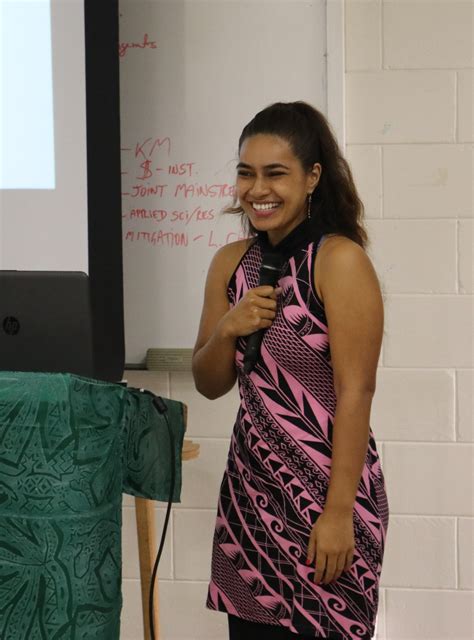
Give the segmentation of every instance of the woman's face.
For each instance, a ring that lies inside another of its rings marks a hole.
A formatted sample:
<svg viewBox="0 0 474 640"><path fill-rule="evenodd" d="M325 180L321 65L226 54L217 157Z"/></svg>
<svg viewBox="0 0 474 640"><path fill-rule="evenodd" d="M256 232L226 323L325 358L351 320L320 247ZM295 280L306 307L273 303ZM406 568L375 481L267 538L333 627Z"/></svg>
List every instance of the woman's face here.
<svg viewBox="0 0 474 640"><path fill-rule="evenodd" d="M315 164L309 173L304 170L299 159L295 156L288 142L278 136L266 134L258 134L248 138L243 142L237 167L237 195L241 206L254 228L260 231L266 231L271 244L276 244L307 217L307 198L317 185L321 172L321 164Z"/></svg>

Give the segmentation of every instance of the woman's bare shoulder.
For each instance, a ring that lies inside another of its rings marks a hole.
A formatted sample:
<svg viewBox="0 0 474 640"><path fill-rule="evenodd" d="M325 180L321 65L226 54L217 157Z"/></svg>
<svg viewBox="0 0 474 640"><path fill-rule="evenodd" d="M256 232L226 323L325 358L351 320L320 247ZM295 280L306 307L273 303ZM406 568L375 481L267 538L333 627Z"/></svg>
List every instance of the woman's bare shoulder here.
<svg viewBox="0 0 474 640"><path fill-rule="evenodd" d="M326 234L319 251L327 253L328 251L332 251L335 247L347 247L354 246L361 247L357 243L346 236L336 233L332 233L330 234Z"/></svg>
<svg viewBox="0 0 474 640"><path fill-rule="evenodd" d="M255 238L248 238L246 239L238 240L225 245L219 249L217 253L221 253L227 259L232 260L236 258L240 259L255 241Z"/></svg>
<svg viewBox="0 0 474 640"><path fill-rule="evenodd" d="M350 274L353 268L362 263L366 268L373 269L370 259L362 246L346 236L338 234L328 234L318 250L314 267L314 278L316 290L321 299L323 300L323 294L324 284L336 267L343 268L347 275Z"/></svg>
<svg viewBox="0 0 474 640"><path fill-rule="evenodd" d="M361 258L362 256L366 259L369 259L363 247L356 242L346 236L338 234L328 234L319 248L317 256L320 258L319 262L330 263L335 260L347 260Z"/></svg>
<svg viewBox="0 0 474 640"><path fill-rule="evenodd" d="M253 238L238 240L223 246L215 254L211 264L211 268L220 272L222 277L227 284L242 258L250 247L254 242Z"/></svg>

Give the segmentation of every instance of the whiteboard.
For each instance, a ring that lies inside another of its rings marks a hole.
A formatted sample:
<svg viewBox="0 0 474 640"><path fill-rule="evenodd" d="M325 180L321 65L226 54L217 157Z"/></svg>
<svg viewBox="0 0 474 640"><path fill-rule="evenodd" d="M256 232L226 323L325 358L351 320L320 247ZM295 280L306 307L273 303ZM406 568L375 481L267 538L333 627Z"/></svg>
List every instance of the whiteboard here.
<svg viewBox="0 0 474 640"><path fill-rule="evenodd" d="M324 0L300 1L121 0L120 9L121 136L122 144L122 195L126 363L142 363L148 348L192 348L197 334L206 274L212 256L220 246L243 237L240 218L220 212L233 199L238 140L243 126L261 109L275 101L306 100L328 116L340 136L341 119L335 109L336 121L328 113L328 96L337 104L342 82L342 20ZM328 43L338 51L328 58ZM328 81L331 77L334 88L328 95ZM328 30L328 18L336 26Z"/></svg>

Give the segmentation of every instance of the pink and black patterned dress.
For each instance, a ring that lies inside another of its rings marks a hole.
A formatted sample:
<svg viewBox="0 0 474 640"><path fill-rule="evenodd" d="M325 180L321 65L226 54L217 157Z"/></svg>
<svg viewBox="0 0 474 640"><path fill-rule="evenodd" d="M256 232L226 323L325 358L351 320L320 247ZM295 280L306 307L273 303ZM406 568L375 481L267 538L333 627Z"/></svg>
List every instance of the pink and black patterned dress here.
<svg viewBox="0 0 474 640"><path fill-rule="evenodd" d="M314 567L305 564L309 536L313 525L324 507L330 478L333 427L336 405L327 322L323 305L315 290L313 277L317 243L306 241L298 244L285 263L279 283L282 288L275 320L264 336L259 359L253 371L247 375L242 368L245 338L238 339L236 353L241 402L231 440L229 454L219 497L207 607L254 622L282 626L297 634L341 640L369 639L373 636L378 603L378 592L389 514L384 478L372 430L353 512L355 550L352 568L332 584L314 584ZM258 286L262 252L262 242L256 241L243 256L229 283L228 294L231 305L235 305L248 289Z"/></svg>

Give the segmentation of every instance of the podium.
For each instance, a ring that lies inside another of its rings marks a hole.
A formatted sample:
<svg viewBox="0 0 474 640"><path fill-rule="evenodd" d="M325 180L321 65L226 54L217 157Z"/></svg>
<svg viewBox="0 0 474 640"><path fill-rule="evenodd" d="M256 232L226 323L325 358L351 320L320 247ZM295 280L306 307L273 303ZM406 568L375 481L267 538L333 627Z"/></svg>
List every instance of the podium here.
<svg viewBox="0 0 474 640"><path fill-rule="evenodd" d="M168 501L170 488L170 450L168 430L163 417L155 409L151 396L132 389L68 374L21 373L0 372L0 638L16 640L75 639L118 640L120 631L121 593L121 538L122 492L135 496L139 505L137 516L146 514L146 499ZM185 408L182 403L164 399L173 436L176 477L173 501L180 502L182 475L182 455L185 425Z"/></svg>

